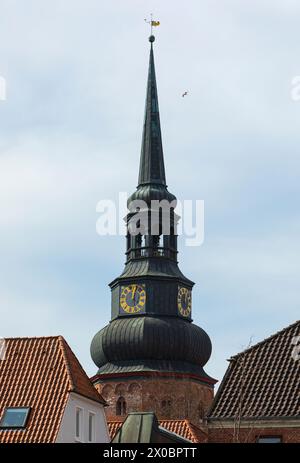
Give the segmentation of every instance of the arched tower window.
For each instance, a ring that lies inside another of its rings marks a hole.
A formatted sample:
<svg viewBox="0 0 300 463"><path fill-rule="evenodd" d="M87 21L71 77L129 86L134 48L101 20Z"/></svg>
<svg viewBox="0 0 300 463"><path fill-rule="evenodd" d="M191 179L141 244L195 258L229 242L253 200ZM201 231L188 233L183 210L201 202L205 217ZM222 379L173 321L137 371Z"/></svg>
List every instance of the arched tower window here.
<svg viewBox="0 0 300 463"><path fill-rule="evenodd" d="M117 402L116 405L116 415L118 416L122 416L126 415L126 402L124 398L125 397L120 397Z"/></svg>

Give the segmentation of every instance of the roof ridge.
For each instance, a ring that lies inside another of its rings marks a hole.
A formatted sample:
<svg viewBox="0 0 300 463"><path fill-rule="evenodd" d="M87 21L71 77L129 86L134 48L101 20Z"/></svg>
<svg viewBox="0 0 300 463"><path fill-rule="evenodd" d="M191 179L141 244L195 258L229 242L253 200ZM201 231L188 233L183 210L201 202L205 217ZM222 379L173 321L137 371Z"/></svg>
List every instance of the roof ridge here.
<svg viewBox="0 0 300 463"><path fill-rule="evenodd" d="M58 339L61 350L68 375L70 385L70 389L71 391L75 391L75 385L71 370L69 361L66 350L67 348L67 344L65 340L62 336L58 336Z"/></svg>
<svg viewBox="0 0 300 463"><path fill-rule="evenodd" d="M25 337L21 336L13 337L4 337L3 339L8 341L13 340L31 340L48 339L58 339L58 338L63 336L59 335L50 335L48 336L29 336Z"/></svg>
<svg viewBox="0 0 300 463"><path fill-rule="evenodd" d="M234 355L229 358L229 361L233 360L242 355L249 352L250 351L270 341L274 338L295 326L298 324L300 324L300 320L297 320L297 321L278 331L267 337L253 345Z"/></svg>
<svg viewBox="0 0 300 463"><path fill-rule="evenodd" d="M162 419L158 421L169 422L175 422L173 421L180 422L184 422L188 420L185 419Z"/></svg>
<svg viewBox="0 0 300 463"><path fill-rule="evenodd" d="M96 401L100 402L105 405L107 403L98 391L91 382L87 374L73 351L63 336L59 336L59 341L61 349L69 379L70 387L70 392L74 392L80 395L85 395L82 391L82 389L78 380L77 376L79 373L84 380L89 390L86 391L86 397ZM75 364L72 363L75 362Z"/></svg>

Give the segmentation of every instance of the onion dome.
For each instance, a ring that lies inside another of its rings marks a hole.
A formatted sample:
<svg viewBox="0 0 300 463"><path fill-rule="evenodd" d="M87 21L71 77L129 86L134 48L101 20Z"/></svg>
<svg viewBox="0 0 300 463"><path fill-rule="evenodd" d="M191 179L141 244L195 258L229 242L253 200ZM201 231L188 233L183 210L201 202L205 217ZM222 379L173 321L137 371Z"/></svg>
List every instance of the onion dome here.
<svg viewBox="0 0 300 463"><path fill-rule="evenodd" d="M130 367L130 371L149 370L164 371L184 373L188 372L204 376L203 367L210 358L212 348L210 338L203 329L187 321L171 317L167 318L147 317L136 317L124 319L116 319L96 334L91 345L91 355L94 362L99 368L98 374L118 372L126 372Z"/></svg>

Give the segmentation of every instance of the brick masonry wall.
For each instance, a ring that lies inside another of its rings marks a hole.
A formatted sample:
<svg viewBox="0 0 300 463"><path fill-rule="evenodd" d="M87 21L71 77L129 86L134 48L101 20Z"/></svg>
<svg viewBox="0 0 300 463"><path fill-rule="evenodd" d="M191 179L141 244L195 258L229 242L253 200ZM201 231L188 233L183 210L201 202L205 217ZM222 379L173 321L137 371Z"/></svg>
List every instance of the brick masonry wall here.
<svg viewBox="0 0 300 463"><path fill-rule="evenodd" d="M142 378L123 377L115 380L110 379L94 385L103 396L109 405L106 409L107 420L112 420L120 418L116 413L117 406L117 402L120 398L124 398L126 403L126 412L147 411L154 411L159 420L166 419L188 419L197 424L201 424L203 418L211 404L213 399L213 387L188 378L151 376Z"/></svg>
<svg viewBox="0 0 300 463"><path fill-rule="evenodd" d="M262 428L258 426L258 424L252 426L248 428L244 428L240 429L238 433L234 433L234 428L224 428L226 427L214 428L208 427L208 442L215 443L231 443L235 442L244 443L252 443L256 442L258 437L266 436L270 436L274 437L277 436L281 437L283 443L300 443L300 427L288 427L284 426L285 423L283 422L281 427L277 425L272 427L272 426Z"/></svg>

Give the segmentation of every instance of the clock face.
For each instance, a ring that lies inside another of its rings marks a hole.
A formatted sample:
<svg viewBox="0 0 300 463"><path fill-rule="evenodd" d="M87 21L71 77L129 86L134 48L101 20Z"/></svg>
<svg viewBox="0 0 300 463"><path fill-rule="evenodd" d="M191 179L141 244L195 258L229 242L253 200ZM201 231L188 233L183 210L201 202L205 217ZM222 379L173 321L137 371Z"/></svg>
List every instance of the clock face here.
<svg viewBox="0 0 300 463"><path fill-rule="evenodd" d="M127 313L132 314L140 312L144 308L146 300L146 296L145 285L132 284L128 286L121 288L120 303L121 310Z"/></svg>
<svg viewBox="0 0 300 463"><path fill-rule="evenodd" d="M191 296L191 290L184 287L179 287L178 290L178 296L177 300L178 306L178 310L181 315L185 317L187 317L191 315L191 309L192 305Z"/></svg>

